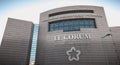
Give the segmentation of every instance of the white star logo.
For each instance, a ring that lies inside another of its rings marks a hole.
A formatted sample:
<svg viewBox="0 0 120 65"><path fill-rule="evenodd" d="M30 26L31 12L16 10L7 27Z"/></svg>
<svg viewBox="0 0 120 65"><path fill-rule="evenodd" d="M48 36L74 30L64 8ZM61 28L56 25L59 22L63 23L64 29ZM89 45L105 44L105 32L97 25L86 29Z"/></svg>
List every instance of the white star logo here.
<svg viewBox="0 0 120 65"><path fill-rule="evenodd" d="M79 61L79 55L82 53L80 51L75 49L75 47L71 47L71 49L67 51L66 52L67 56L68 54L68 60L71 61L76 60L74 61Z"/></svg>

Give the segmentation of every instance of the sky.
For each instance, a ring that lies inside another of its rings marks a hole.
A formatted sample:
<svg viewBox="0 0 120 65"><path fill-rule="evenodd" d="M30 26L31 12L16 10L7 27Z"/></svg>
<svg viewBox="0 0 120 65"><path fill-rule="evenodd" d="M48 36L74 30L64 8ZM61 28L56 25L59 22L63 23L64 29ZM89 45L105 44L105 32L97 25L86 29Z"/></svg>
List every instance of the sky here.
<svg viewBox="0 0 120 65"><path fill-rule="evenodd" d="M119 22L120 14L120 0L0 0L0 44L4 33L4 32L7 21L8 18L12 18L24 20L33 22L35 24L39 24L40 13L41 13L48 10L61 7L67 6L82 5L89 5L100 6L104 7L105 12L107 20L109 27L118 26L120 26L120 20Z"/></svg>

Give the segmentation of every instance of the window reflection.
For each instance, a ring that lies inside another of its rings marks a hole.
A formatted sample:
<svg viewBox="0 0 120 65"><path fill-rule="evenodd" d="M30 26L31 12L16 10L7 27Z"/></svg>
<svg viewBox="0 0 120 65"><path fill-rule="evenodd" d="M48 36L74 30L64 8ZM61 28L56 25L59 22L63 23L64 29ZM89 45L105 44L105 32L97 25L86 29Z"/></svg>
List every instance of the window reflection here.
<svg viewBox="0 0 120 65"><path fill-rule="evenodd" d="M65 32L70 31L80 31L80 28L96 28L95 21L94 19L76 19L74 20L70 20L58 21L49 23L49 31L62 30Z"/></svg>

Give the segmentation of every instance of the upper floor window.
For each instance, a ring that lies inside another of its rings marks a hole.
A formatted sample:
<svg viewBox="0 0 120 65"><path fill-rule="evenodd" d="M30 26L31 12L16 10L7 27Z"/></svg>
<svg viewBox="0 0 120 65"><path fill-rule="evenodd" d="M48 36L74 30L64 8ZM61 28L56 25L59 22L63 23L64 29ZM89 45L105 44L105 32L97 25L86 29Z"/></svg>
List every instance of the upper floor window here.
<svg viewBox="0 0 120 65"><path fill-rule="evenodd" d="M80 28L96 28L95 19L72 19L68 20L64 20L52 22L49 23L49 31L63 30L64 32L69 31L80 31Z"/></svg>
<svg viewBox="0 0 120 65"><path fill-rule="evenodd" d="M75 13L94 13L94 11L92 10L72 10L68 11L57 12L50 14L49 13L49 17L60 15L64 14Z"/></svg>

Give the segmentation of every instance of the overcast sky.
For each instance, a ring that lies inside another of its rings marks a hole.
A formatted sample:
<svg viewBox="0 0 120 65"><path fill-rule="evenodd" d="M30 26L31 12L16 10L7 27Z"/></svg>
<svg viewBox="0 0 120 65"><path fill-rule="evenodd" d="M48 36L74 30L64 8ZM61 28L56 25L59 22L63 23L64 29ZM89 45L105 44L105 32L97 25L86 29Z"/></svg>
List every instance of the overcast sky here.
<svg viewBox="0 0 120 65"><path fill-rule="evenodd" d="M119 22L120 14L120 0L0 0L0 42L1 44L1 40L3 36L4 31L8 17L18 19L24 20L31 21L36 24L40 23L39 22L40 13L51 9L67 6L78 5L89 5L100 6L104 7L105 11L108 24L110 27L113 26L120 26L120 20Z"/></svg>

